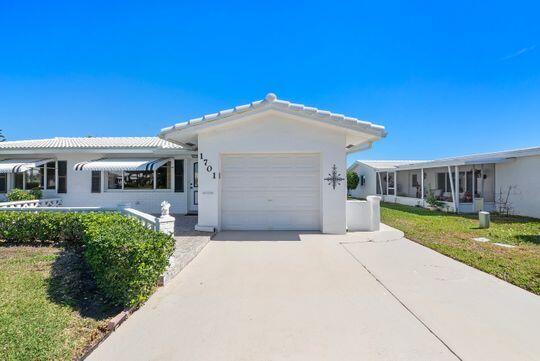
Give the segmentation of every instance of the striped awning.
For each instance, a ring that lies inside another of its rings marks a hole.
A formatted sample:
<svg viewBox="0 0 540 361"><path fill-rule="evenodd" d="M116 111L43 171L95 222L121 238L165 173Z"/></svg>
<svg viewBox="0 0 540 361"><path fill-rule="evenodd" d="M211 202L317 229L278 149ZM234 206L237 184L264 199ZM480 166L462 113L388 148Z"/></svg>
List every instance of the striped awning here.
<svg viewBox="0 0 540 361"><path fill-rule="evenodd" d="M81 162L74 165L74 170L79 171L153 171L160 167L169 161L169 158L150 159L146 158L103 158L103 159Z"/></svg>
<svg viewBox="0 0 540 361"><path fill-rule="evenodd" d="M54 159L10 159L6 160L0 160L0 173L17 173L24 172L30 169L39 167L39 166L49 162L54 161Z"/></svg>

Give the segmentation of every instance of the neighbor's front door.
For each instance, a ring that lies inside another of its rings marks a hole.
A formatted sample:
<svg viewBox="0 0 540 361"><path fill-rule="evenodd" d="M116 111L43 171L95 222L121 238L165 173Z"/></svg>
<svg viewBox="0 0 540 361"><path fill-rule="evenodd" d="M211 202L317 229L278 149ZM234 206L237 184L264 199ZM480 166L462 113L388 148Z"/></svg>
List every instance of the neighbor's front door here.
<svg viewBox="0 0 540 361"><path fill-rule="evenodd" d="M196 161L192 163L192 165L191 178L189 184L189 193L190 197L189 204L189 211L192 212L197 212L198 210L198 162Z"/></svg>

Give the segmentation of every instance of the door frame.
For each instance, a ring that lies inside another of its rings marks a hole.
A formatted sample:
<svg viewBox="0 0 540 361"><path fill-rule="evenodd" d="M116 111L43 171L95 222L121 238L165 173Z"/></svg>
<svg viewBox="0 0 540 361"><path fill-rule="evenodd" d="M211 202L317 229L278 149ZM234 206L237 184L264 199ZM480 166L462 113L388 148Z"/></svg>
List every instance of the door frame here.
<svg viewBox="0 0 540 361"><path fill-rule="evenodd" d="M187 187L188 195L187 199L188 203L187 208L188 212L194 213L198 213L198 197L199 193L198 188L198 158L191 158L187 163L189 171L187 172L188 176L187 182ZM195 177L197 174L197 178Z"/></svg>

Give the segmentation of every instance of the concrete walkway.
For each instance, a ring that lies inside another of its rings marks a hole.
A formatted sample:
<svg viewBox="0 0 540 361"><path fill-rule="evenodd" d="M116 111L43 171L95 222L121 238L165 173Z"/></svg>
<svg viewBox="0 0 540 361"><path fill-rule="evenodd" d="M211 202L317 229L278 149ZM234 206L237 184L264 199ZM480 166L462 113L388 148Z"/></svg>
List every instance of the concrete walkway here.
<svg viewBox="0 0 540 361"><path fill-rule="evenodd" d="M351 234L340 236L286 232L227 232L218 234L188 266L166 287L161 289L137 312L90 355L89 360L427 360L484 360L532 359L540 354L536 336L540 330L540 301L538 297L402 239L400 233L385 227L385 232Z"/></svg>

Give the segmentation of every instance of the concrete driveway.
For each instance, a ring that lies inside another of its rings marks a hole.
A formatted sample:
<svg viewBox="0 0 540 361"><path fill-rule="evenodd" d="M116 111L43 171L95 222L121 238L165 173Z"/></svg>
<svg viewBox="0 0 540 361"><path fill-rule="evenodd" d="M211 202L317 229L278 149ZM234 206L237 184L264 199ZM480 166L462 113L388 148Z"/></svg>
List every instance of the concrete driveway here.
<svg viewBox="0 0 540 361"><path fill-rule="evenodd" d="M339 236L285 232L227 232L218 234L195 259L166 287L161 289L137 312L90 355L89 360L411 360L538 360L540 352L537 336L540 329L540 298L402 238L399 233L385 227L386 232L354 234Z"/></svg>

